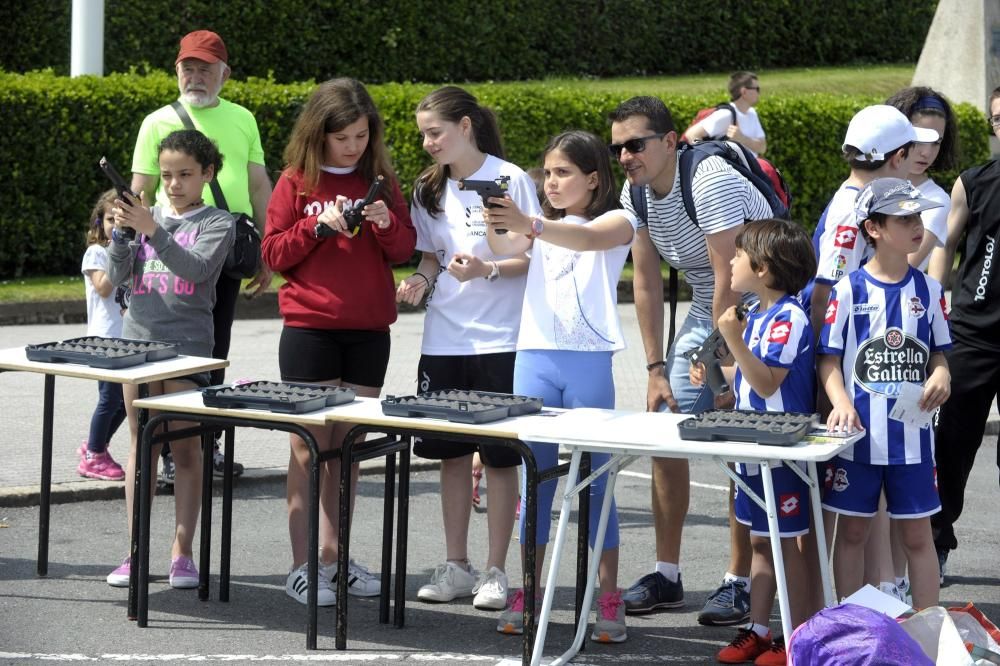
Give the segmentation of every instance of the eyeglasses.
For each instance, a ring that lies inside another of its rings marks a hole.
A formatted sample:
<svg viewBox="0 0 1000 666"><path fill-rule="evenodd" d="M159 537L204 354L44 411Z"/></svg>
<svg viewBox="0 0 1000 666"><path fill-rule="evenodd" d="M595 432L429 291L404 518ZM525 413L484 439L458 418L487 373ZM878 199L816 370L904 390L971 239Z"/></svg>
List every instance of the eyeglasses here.
<svg viewBox="0 0 1000 666"><path fill-rule="evenodd" d="M988 121L994 130L1000 129L1000 114L996 115L988 116Z"/></svg>
<svg viewBox="0 0 1000 666"><path fill-rule="evenodd" d="M646 142L651 139L658 139L664 137L667 133L657 133L643 137L629 139L620 144L610 144L608 147L611 154L616 159L620 158L623 149L628 151L631 154L637 154L643 152L646 147Z"/></svg>
<svg viewBox="0 0 1000 666"><path fill-rule="evenodd" d="M758 86L744 86L745 89L757 91L759 92L761 88L760 88L759 84Z"/></svg>

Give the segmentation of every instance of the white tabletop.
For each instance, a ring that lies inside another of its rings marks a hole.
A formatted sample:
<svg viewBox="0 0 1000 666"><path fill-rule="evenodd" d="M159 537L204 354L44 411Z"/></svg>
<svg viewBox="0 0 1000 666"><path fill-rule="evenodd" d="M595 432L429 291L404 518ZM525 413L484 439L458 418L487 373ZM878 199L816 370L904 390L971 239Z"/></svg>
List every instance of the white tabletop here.
<svg viewBox="0 0 1000 666"><path fill-rule="evenodd" d="M0 350L0 370L24 371L52 375L98 380L126 384L142 384L227 367L230 363L225 360L182 355L169 359L152 362L121 369L94 368L86 365L70 363L51 363L31 361L27 359L24 346Z"/></svg>
<svg viewBox="0 0 1000 666"><path fill-rule="evenodd" d="M709 458L718 457L728 461L755 462L766 460L822 461L830 459L859 439L861 434L857 433L847 438L829 438L819 442L804 442L790 446L768 446L751 443L724 441L703 442L680 439L677 424L691 415L579 408L563 412L554 418L518 423L518 435L521 440L556 443L586 451L661 457Z"/></svg>

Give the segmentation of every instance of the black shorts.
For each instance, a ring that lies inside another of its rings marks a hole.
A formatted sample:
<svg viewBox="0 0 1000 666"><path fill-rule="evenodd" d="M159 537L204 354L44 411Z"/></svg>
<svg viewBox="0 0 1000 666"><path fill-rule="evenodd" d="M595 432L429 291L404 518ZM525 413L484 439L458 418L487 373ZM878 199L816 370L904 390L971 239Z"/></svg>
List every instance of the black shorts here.
<svg viewBox="0 0 1000 666"><path fill-rule="evenodd" d="M308 329L285 326L282 330L279 345L279 367L282 381L305 382L324 382L339 379L342 383L378 388L383 386L390 354L390 333L385 331Z"/></svg>
<svg viewBox="0 0 1000 666"><path fill-rule="evenodd" d="M439 356L421 355L418 365L418 384L420 392L449 389L490 391L508 393L513 392L513 374L516 352L497 353L461 356ZM500 468L514 467L521 463L520 454L513 448L495 444L482 444L474 441L464 442L427 438L417 438L412 451L419 457L430 459L449 459L474 454L478 449L482 462L489 467Z"/></svg>

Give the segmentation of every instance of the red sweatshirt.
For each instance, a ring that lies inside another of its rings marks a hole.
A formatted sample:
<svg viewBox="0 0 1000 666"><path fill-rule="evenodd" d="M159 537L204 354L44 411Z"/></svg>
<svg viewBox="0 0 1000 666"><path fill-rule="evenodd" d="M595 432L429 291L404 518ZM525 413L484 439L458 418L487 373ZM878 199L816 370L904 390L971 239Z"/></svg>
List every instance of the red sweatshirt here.
<svg viewBox="0 0 1000 666"><path fill-rule="evenodd" d="M281 273L287 282L279 289L279 308L287 326L318 329L386 331L396 319L395 286L390 266L410 260L417 237L407 207L397 183L393 182L387 198L392 223L383 231L366 219L354 238L342 234L316 239L314 231L318 215L340 195L348 198L351 203L363 200L370 185L358 172L342 175L323 171L315 192L308 195L302 193L301 174L282 174L271 196L267 211L265 235L262 241L262 257L270 268Z"/></svg>

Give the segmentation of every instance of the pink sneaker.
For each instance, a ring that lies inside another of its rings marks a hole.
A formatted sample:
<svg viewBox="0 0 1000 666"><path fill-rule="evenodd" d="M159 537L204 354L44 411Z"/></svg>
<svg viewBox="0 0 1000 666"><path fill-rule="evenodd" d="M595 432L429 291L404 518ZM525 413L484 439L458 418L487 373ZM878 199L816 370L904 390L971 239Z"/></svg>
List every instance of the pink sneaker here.
<svg viewBox="0 0 1000 666"><path fill-rule="evenodd" d="M94 453L84 449L81 455L81 459L77 469L79 475L83 477L111 481L120 481L125 479L125 473L121 466L111 457L109 452L99 453Z"/></svg>
<svg viewBox="0 0 1000 666"><path fill-rule="evenodd" d="M196 588L199 583L199 573L194 563L190 558L183 556L173 558L170 569L169 576L169 585L174 588L181 589Z"/></svg>
<svg viewBox="0 0 1000 666"><path fill-rule="evenodd" d="M130 571L130 557L126 557L122 562L122 564L114 570L107 576L106 580L109 585L113 587L129 587Z"/></svg>

